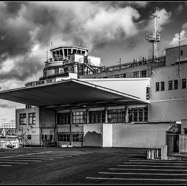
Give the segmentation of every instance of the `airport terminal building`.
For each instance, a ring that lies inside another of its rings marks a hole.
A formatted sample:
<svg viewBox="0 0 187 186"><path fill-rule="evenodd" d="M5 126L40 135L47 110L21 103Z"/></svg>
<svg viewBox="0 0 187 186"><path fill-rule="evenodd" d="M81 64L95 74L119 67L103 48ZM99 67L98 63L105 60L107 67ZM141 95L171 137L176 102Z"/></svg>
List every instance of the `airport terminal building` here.
<svg viewBox="0 0 187 186"><path fill-rule="evenodd" d="M165 144L166 136L166 132L172 123L184 121L187 119L187 87L186 83L187 73L187 45L170 48L166 49L166 55L152 59L143 58L142 60L135 60L132 62L108 67L102 66L98 57L88 56L88 49L74 46L60 47L51 49L52 58L46 60L43 72L43 76L36 81L27 83L24 87L10 90L0 91L0 98L7 100L25 104L26 108L20 109L16 109L16 125L17 129L21 129L33 145L41 145L46 141L50 141L57 142L58 146L69 145L80 147L85 146L114 147L134 147L159 148ZM185 133L186 129L184 127L181 133Z"/></svg>

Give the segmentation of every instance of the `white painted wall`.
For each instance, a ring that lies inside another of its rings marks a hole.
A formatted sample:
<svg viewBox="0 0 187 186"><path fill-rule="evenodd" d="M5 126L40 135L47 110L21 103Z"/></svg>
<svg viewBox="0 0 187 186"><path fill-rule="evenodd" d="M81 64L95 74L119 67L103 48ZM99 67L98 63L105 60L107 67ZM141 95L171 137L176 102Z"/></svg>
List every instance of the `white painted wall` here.
<svg viewBox="0 0 187 186"><path fill-rule="evenodd" d="M135 125L129 124L113 124L113 140L112 145L113 143L113 147L123 147L152 148L160 148L162 147L160 146L165 144L165 130L171 125L169 124L133 124Z"/></svg>
<svg viewBox="0 0 187 186"><path fill-rule="evenodd" d="M112 124L103 124L103 147L112 147Z"/></svg>
<svg viewBox="0 0 187 186"><path fill-rule="evenodd" d="M140 98L146 100L146 87L149 86L150 86L150 79L148 78L112 78L108 78L106 79L82 79L82 81L85 81L108 88L128 94L139 97Z"/></svg>

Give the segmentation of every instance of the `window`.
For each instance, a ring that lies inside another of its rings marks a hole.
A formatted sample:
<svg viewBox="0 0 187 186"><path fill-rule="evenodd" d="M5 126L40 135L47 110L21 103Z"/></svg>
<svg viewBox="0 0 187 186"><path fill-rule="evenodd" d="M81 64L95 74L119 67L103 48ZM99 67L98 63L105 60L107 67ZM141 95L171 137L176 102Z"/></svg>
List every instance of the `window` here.
<svg viewBox="0 0 187 186"><path fill-rule="evenodd" d="M76 123L82 124L80 123L86 123L87 122L86 119L86 112L85 111L82 111L78 112L73 112L73 121L74 125Z"/></svg>
<svg viewBox="0 0 187 186"><path fill-rule="evenodd" d="M125 122L125 110L123 109L117 109L113 110L108 110L107 113L108 123L116 123Z"/></svg>
<svg viewBox="0 0 187 186"><path fill-rule="evenodd" d="M165 82L161 82L161 91L164 91L165 89Z"/></svg>
<svg viewBox="0 0 187 186"><path fill-rule="evenodd" d="M135 71L137 72L133 72L133 78L135 78L139 77L139 71Z"/></svg>
<svg viewBox="0 0 187 186"><path fill-rule="evenodd" d="M58 141L70 141L70 133L59 133L58 136Z"/></svg>
<svg viewBox="0 0 187 186"><path fill-rule="evenodd" d="M126 78L126 74L121 74L121 78Z"/></svg>
<svg viewBox="0 0 187 186"><path fill-rule="evenodd" d="M24 113L20 114L20 118L19 116L20 120L20 125L26 125L26 113Z"/></svg>
<svg viewBox="0 0 187 186"><path fill-rule="evenodd" d="M57 123L60 124L70 124L70 113L58 113L57 116Z"/></svg>
<svg viewBox="0 0 187 186"><path fill-rule="evenodd" d="M104 110L102 111L90 111L89 114L89 123L104 123L105 121L105 111Z"/></svg>
<svg viewBox="0 0 187 186"><path fill-rule="evenodd" d="M174 89L178 89L178 80L174 80Z"/></svg>
<svg viewBox="0 0 187 186"><path fill-rule="evenodd" d="M72 133L73 141L74 142L83 142L83 133L82 132L78 132L76 133Z"/></svg>
<svg viewBox="0 0 187 186"><path fill-rule="evenodd" d="M121 76L118 74L113 76L115 77L113 78L119 78Z"/></svg>
<svg viewBox="0 0 187 186"><path fill-rule="evenodd" d="M71 134L71 138L73 142L83 142L83 133L81 132L72 132ZM62 132L58 133L58 141L65 141L69 142L70 140L70 133L68 132Z"/></svg>
<svg viewBox="0 0 187 186"><path fill-rule="evenodd" d="M183 50L181 50L181 57L183 54Z"/></svg>
<svg viewBox="0 0 187 186"><path fill-rule="evenodd" d="M133 122L135 121L140 122L147 121L148 117L147 107L143 108L134 108L128 109L129 118L129 122Z"/></svg>
<svg viewBox="0 0 187 186"><path fill-rule="evenodd" d="M168 83L168 90L172 90L173 88L173 83L174 82L170 81Z"/></svg>
<svg viewBox="0 0 187 186"><path fill-rule="evenodd" d="M159 91L159 82L156 82L156 91Z"/></svg>
<svg viewBox="0 0 187 186"><path fill-rule="evenodd" d="M186 88L186 79L182 79L182 89Z"/></svg>
<svg viewBox="0 0 187 186"><path fill-rule="evenodd" d="M144 70L140 72L140 77L146 77L146 70Z"/></svg>
<svg viewBox="0 0 187 186"><path fill-rule="evenodd" d="M54 69L55 76L56 75L60 74L59 73L59 69L58 68Z"/></svg>
<svg viewBox="0 0 187 186"><path fill-rule="evenodd" d="M47 71L45 71L47 70L43 71L43 76L46 77L47 75Z"/></svg>
<svg viewBox="0 0 187 186"><path fill-rule="evenodd" d="M31 125L36 124L36 117L35 113L29 113L28 116L28 124Z"/></svg>
<svg viewBox="0 0 187 186"><path fill-rule="evenodd" d="M30 140L31 140L31 135L27 135L27 139Z"/></svg>
<svg viewBox="0 0 187 186"><path fill-rule="evenodd" d="M42 134L42 140L48 140L48 135L46 134Z"/></svg>

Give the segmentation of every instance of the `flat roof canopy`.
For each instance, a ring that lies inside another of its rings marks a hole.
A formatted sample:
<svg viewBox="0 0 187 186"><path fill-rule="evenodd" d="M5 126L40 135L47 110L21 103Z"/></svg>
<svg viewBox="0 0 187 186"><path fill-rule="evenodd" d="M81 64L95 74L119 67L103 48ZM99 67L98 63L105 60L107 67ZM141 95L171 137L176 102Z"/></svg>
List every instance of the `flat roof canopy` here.
<svg viewBox="0 0 187 186"><path fill-rule="evenodd" d="M71 79L58 82L47 84L38 85L33 87L25 87L14 89L7 90L3 91L0 91L0 99L2 99L20 103L25 104L36 106L44 106L53 108L64 107L87 105L86 106L101 104L117 104L115 105L124 104L134 104L149 103L149 100L143 100L138 97L127 94L107 88L90 83L75 79Z"/></svg>

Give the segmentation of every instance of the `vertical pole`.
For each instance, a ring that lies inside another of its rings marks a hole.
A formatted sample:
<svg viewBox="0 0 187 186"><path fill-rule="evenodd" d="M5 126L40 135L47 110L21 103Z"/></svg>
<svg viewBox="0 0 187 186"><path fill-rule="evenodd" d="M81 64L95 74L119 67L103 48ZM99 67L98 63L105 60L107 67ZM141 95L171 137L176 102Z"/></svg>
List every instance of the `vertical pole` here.
<svg viewBox="0 0 187 186"><path fill-rule="evenodd" d="M179 56L178 69L178 74L180 78L180 32L179 35Z"/></svg>
<svg viewBox="0 0 187 186"><path fill-rule="evenodd" d="M128 105L126 105L125 108L125 123L129 122L128 121Z"/></svg>
<svg viewBox="0 0 187 186"><path fill-rule="evenodd" d="M70 145L72 145L72 136L71 138L72 134L72 129L73 117L73 113L71 108L70 110Z"/></svg>
<svg viewBox="0 0 187 186"><path fill-rule="evenodd" d="M108 106L106 106L105 109L105 123L108 123L107 110Z"/></svg>
<svg viewBox="0 0 187 186"><path fill-rule="evenodd" d="M89 107L87 107L86 110L86 123L89 124Z"/></svg>

